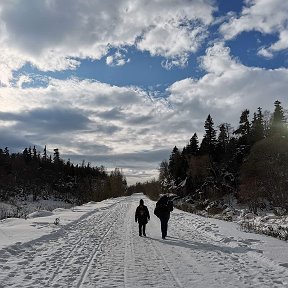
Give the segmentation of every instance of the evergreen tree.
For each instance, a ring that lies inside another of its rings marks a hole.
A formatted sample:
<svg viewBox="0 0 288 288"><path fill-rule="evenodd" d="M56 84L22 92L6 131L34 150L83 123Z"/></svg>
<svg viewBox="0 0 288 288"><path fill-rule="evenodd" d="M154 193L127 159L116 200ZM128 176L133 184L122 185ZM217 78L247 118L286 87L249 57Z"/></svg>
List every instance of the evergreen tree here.
<svg viewBox="0 0 288 288"><path fill-rule="evenodd" d="M249 110L247 109L245 109L242 113L240 117L239 125L238 129L234 131L234 134L239 135L239 144L242 145L248 145L249 141L250 133L250 129L249 114Z"/></svg>
<svg viewBox="0 0 288 288"><path fill-rule="evenodd" d="M45 163L47 160L47 151L46 144L43 151L43 159Z"/></svg>
<svg viewBox="0 0 288 288"><path fill-rule="evenodd" d="M9 156L9 151L8 147L5 147L4 152L5 155L8 156Z"/></svg>
<svg viewBox="0 0 288 288"><path fill-rule="evenodd" d="M253 144L258 141L264 138L264 121L261 107L258 107L257 113L254 113L254 114L251 127L251 136L250 134L251 143Z"/></svg>
<svg viewBox="0 0 288 288"><path fill-rule="evenodd" d="M187 145L186 152L189 155L197 155L199 148L199 142L198 137L196 133L194 133L194 134L191 138L189 144Z"/></svg>
<svg viewBox="0 0 288 288"><path fill-rule="evenodd" d="M285 118L283 109L281 105L280 106L281 102L277 100L274 103L275 108L274 111L273 115L272 115L270 131L270 135L274 135L276 134L281 135L281 136L285 134Z"/></svg>
<svg viewBox="0 0 288 288"><path fill-rule="evenodd" d="M55 164L59 164L60 162L60 156L59 149L57 148L54 149L54 154L53 161Z"/></svg>
<svg viewBox="0 0 288 288"><path fill-rule="evenodd" d="M30 160L32 160L32 152L31 147L29 147L28 152L29 161Z"/></svg>
<svg viewBox="0 0 288 288"><path fill-rule="evenodd" d="M37 159L37 151L35 145L33 148L33 160L36 161Z"/></svg>
<svg viewBox="0 0 288 288"><path fill-rule="evenodd" d="M219 131L219 133L217 141L217 147L220 151L225 153L227 149L227 146L229 142L229 137L228 133L227 128L224 123L219 126L220 133Z"/></svg>
<svg viewBox="0 0 288 288"><path fill-rule="evenodd" d="M168 164L170 174L174 180L176 185L178 185L181 181L185 179L186 175L187 165L188 167L187 162L185 155L181 154L178 148L176 146L174 147L169 159L169 166Z"/></svg>
<svg viewBox="0 0 288 288"><path fill-rule="evenodd" d="M209 113L204 125L205 130L205 134L202 140L200 147L200 154L213 154L215 148L216 142L216 132L214 128L214 123L212 118Z"/></svg>

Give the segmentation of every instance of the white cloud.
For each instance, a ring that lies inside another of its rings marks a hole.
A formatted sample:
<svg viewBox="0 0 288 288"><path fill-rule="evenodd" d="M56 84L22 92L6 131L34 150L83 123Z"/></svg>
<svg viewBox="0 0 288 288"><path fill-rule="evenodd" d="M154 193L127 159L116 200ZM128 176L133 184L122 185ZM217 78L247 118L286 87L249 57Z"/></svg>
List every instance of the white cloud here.
<svg viewBox="0 0 288 288"><path fill-rule="evenodd" d="M159 55L169 58L186 59L189 52L196 52L201 42L207 25L213 21L213 15L214 7L209 0L194 0L190 1L184 0L175 1L171 0L156 0L147 2L140 0L108 0L104 1L96 0L61 0L57 1L53 0L46 1L30 0L29 4L20 0L0 2L0 46L1 60L0 64L1 72L0 80L2 84L8 85L12 78L12 71L18 69L27 62L44 71L53 71L71 69L76 69L80 63L79 60L87 58L97 60L106 55L110 47L134 46L136 42L138 48L149 52L153 55ZM115 65L123 65L126 61L124 57L116 58L114 54ZM114 63L109 55L107 63Z"/></svg>
<svg viewBox="0 0 288 288"><path fill-rule="evenodd" d="M32 80L29 76L25 75L21 75L18 80L17 83L18 88L22 88L22 87L24 83L28 83L32 82Z"/></svg>
<svg viewBox="0 0 288 288"><path fill-rule="evenodd" d="M217 43L207 49L206 54L201 60L202 67L207 73L200 79L189 78L176 82L167 89L168 96L167 100L155 98L137 87L119 87L89 80L80 80L76 78L65 80L49 79L46 87L36 88L6 87L0 88L0 100L2 104L0 110L0 120L4 126L18 134L17 145L22 141L40 146L58 147L63 155L68 155L72 159L90 161L94 166L103 164L108 167L120 166L130 172L133 179L134 170L141 171L155 170L159 164L160 158L169 158L169 151L176 145L181 149L196 131L200 138L204 130L203 126L208 113L214 118L215 127L222 122L229 122L236 128L242 110L249 108L252 114L259 107L273 111L273 104L276 99L280 100L286 109L288 105L286 94L288 87L288 69L281 69L269 70L244 66L230 55L230 50L221 43ZM52 127L45 124L51 110L54 121L62 121L70 130L65 129L58 133L51 133ZM33 81L33 74L29 77L18 81ZM143 161L149 156L150 164ZM141 159L136 158L138 154L144 155ZM73 128L73 123L77 120L78 125ZM28 121L34 125L25 125ZM73 117L71 123L68 117ZM12 146L12 139L8 143Z"/></svg>
<svg viewBox="0 0 288 288"><path fill-rule="evenodd" d="M26 147L20 145L36 145L41 148L48 144L49 149L59 148L61 155L69 155L71 160L85 160L90 162L94 165L104 165L108 167L119 166L129 169L136 164L138 171L156 169L162 158L164 147L167 152L170 148L161 131L162 118L167 114L167 103L162 99L154 99L144 91L136 87L119 87L88 80L80 80L76 78L66 80L48 79L47 87L36 88L32 87L23 89L20 82L33 81L33 74L29 78L20 77L18 86L0 88L0 100L2 104L0 110L1 128L8 127L3 133L9 135L9 130L18 135L17 142L13 144L14 138L1 138L0 147L9 145L14 148L18 145L17 153ZM154 151L154 156L148 161L144 161L150 155L150 151ZM138 160L141 153L145 156Z"/></svg>
<svg viewBox="0 0 288 288"><path fill-rule="evenodd" d="M2 105L0 111L3 118L9 122L11 117L17 121L23 121L25 115L26 119L46 119L49 111L56 110L52 107L58 107L55 112L58 116L53 116L54 120L72 117L75 115L83 122L86 130L81 132L81 136L76 130L74 134L72 127L67 132L62 135L56 135L58 139L63 138L58 142L69 146L67 139L76 136L84 142L95 144L95 138L98 134L97 144L102 145L108 145L114 152L129 151L133 150L150 149L159 139L153 137L147 142L143 141L145 135L138 135L138 131L146 127L150 127L153 116L159 114L159 107L166 105L163 101L153 100L142 90L135 87L119 87L93 81L76 79L62 80L50 79L47 87L37 88L21 88L20 81L32 81L26 77L19 80L19 85L14 87L8 87L0 89L0 97ZM41 131L42 121L36 121L33 125L35 131ZM26 134L32 134L28 125L26 129ZM107 116L114 114L115 116L107 119ZM118 112L114 107L119 107ZM139 136L139 138L135 143L135 139ZM117 136L113 135L117 131ZM39 145L44 143L39 141ZM69 124L68 121L63 124ZM46 133L43 130L42 135Z"/></svg>
<svg viewBox="0 0 288 288"><path fill-rule="evenodd" d="M226 40L232 39L244 31L258 31L265 34L277 33L279 36L279 40L274 43L269 47L261 49L258 54L268 58L275 52L283 50L288 48L288 5L287 1L279 0L246 0L246 5L243 9L241 15L237 17L233 15L228 23L223 23L220 29Z"/></svg>
<svg viewBox="0 0 288 288"><path fill-rule="evenodd" d="M242 110L249 108L252 114L259 107L273 111L273 104L276 99L280 100L285 108L288 104L286 94L288 87L288 69L283 68L271 70L251 67L247 67L231 57L229 49L219 42L206 50L206 54L202 59L202 67L206 70L207 74L198 80L189 78L176 82L169 87L169 101L176 111L180 111L176 121L184 120L186 115L190 125L198 129L195 133L201 130L199 123L203 124L208 114L212 116L216 125L222 122L230 122L234 127L238 125L239 118Z"/></svg>
<svg viewBox="0 0 288 288"><path fill-rule="evenodd" d="M197 51L199 47L206 35L206 30L203 25L201 25L194 27L189 24L189 20L186 20L186 23L183 23L183 18L173 19L173 21L163 22L152 27L146 32L138 43L137 46L140 50L149 51L151 55L160 55L172 60L166 68L171 68L170 65L179 65L184 66L188 59L189 53Z"/></svg>
<svg viewBox="0 0 288 288"><path fill-rule="evenodd" d="M106 64L110 66L121 66L125 65L125 64L130 62L130 60L128 57L126 60L125 54L120 52L121 51L116 51L114 55L110 55L106 57ZM123 52L127 52L126 50Z"/></svg>
<svg viewBox="0 0 288 288"><path fill-rule="evenodd" d="M228 71L230 72L236 69L239 70L242 66L237 60L232 58L230 54L230 50L229 48L224 46L224 43L219 42L214 44L206 50L206 55L200 58L202 67L205 71L219 75Z"/></svg>
<svg viewBox="0 0 288 288"><path fill-rule="evenodd" d="M106 60L106 64L108 65L112 65L113 63L113 59L114 61L113 55L112 57L111 55L107 57Z"/></svg>
<svg viewBox="0 0 288 288"><path fill-rule="evenodd" d="M259 55L269 59L273 58L273 54L270 52L268 51L270 50L264 47L262 47L262 49L261 47L257 53Z"/></svg>

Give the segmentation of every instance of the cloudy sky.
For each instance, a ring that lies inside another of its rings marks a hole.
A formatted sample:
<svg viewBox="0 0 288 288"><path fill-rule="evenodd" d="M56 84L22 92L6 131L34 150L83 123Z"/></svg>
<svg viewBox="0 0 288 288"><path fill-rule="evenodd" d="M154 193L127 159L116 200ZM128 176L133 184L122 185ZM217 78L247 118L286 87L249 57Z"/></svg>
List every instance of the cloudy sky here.
<svg viewBox="0 0 288 288"><path fill-rule="evenodd" d="M45 144L51 154L54 148L59 148L62 158L77 163L85 161L98 166L122 168L130 184L157 176L157 169L161 161L168 158L173 146L182 148L196 131L201 139L205 118L210 113L216 126L226 121L236 128L242 110L249 108L252 115L259 106L266 110L273 111L273 103L278 98L287 109L288 79L288 2L281 0L114 0L9 0L0 2L0 148L8 147L11 152L21 152L25 147L36 146L41 152Z"/></svg>

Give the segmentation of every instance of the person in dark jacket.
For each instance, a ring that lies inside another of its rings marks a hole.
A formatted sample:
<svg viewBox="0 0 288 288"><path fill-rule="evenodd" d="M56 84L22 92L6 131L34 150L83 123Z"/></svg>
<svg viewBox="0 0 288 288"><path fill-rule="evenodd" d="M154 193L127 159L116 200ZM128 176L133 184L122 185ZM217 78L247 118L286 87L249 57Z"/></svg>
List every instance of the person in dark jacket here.
<svg viewBox="0 0 288 288"><path fill-rule="evenodd" d="M171 200L170 202L167 196L168 195L163 195L158 201L156 204L156 207L154 211L154 214L160 219L161 223L161 227L162 239L165 239L167 235L168 223L170 216L170 212L174 211L173 210L173 204Z"/></svg>
<svg viewBox="0 0 288 288"><path fill-rule="evenodd" d="M139 226L139 236L146 236L146 231L145 233L146 225L150 219L150 215L147 206L144 205L144 202L141 198L140 203L140 205L136 208L135 217L135 222L139 221L138 222Z"/></svg>

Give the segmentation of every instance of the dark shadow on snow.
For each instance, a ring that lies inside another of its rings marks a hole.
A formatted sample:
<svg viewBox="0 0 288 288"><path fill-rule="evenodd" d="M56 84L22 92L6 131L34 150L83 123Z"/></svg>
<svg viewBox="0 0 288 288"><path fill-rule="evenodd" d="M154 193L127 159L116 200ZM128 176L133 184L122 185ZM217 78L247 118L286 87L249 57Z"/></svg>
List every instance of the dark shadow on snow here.
<svg viewBox="0 0 288 288"><path fill-rule="evenodd" d="M259 253L263 253L263 251L258 249L254 249L249 247L245 245L237 247L230 247L213 244L198 242L191 240L182 239L175 237L169 236L168 235L166 239L160 239L149 237L145 237L147 238L160 243L168 245L181 247L184 248L188 248L193 250L212 251L218 251L224 253L230 254L235 253L246 253L251 251L254 252Z"/></svg>

